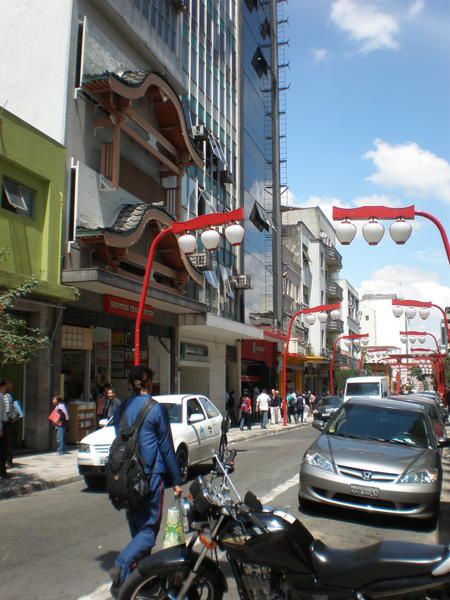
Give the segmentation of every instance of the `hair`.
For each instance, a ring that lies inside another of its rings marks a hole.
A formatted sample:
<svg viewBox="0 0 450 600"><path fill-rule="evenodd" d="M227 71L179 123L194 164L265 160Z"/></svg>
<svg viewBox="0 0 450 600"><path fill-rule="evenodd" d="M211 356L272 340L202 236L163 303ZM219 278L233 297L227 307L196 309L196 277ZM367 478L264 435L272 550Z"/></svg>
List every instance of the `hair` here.
<svg viewBox="0 0 450 600"><path fill-rule="evenodd" d="M152 382L153 378L153 371L149 368L145 366L133 366L130 371L128 380L133 389L136 394L140 394L142 389L151 387Z"/></svg>
<svg viewBox="0 0 450 600"><path fill-rule="evenodd" d="M2 379L0 379L0 387L2 387L6 386L6 380Z"/></svg>
<svg viewBox="0 0 450 600"><path fill-rule="evenodd" d="M63 401L63 399L61 395L55 393L52 398L57 400L58 403L62 403Z"/></svg>

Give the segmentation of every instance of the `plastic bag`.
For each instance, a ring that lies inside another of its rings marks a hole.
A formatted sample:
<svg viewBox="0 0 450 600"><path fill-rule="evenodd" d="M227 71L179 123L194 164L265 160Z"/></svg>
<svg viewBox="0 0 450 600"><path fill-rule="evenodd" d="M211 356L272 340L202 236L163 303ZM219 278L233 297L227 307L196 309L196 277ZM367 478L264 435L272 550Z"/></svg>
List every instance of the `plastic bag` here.
<svg viewBox="0 0 450 600"><path fill-rule="evenodd" d="M185 543L185 536L183 531L178 506L174 505L168 508L163 544L163 548L168 548L174 546L180 545Z"/></svg>

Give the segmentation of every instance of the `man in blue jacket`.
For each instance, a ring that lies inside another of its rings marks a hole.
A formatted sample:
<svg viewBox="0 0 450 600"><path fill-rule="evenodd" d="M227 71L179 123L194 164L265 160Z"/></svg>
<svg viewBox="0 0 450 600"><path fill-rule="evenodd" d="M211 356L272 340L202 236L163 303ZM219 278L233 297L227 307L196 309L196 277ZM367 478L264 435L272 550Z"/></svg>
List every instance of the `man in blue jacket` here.
<svg viewBox="0 0 450 600"><path fill-rule="evenodd" d="M179 468L175 453L168 415L164 406L155 402L147 413L139 434L140 453L145 465L145 469L150 478L150 485L148 501L143 503L137 510L128 509L126 514L132 539L116 558L115 565L109 572L113 583L111 593L115 596L120 586L128 576L134 564L150 552L155 544L161 522L165 482L173 486L175 498L179 498L183 492L179 485L181 480ZM116 435L120 435L120 423L123 415L129 425L133 424L151 395L153 373L148 367L138 366L131 369L129 379L133 394L122 406L117 408L113 416Z"/></svg>

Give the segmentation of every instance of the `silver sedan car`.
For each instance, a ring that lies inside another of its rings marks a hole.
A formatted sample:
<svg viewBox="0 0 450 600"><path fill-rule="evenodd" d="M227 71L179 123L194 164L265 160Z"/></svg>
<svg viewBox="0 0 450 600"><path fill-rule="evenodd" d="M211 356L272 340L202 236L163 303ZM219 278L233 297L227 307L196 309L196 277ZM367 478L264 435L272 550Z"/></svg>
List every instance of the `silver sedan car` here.
<svg viewBox="0 0 450 600"><path fill-rule="evenodd" d="M374 513L398 515L431 520L438 515L442 478L440 448L449 445L448 440L437 439L430 419L424 407L414 403L364 398L353 398L344 404L327 425L317 421L314 426L324 431L304 454L300 468L299 502L312 502L332 505Z"/></svg>

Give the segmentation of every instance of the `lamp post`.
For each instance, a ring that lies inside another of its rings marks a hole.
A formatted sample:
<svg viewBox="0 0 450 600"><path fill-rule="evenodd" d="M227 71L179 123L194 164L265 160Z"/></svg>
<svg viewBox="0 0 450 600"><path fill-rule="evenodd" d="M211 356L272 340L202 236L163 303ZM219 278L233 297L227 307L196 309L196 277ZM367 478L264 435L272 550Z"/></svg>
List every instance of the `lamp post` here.
<svg viewBox="0 0 450 600"><path fill-rule="evenodd" d="M442 314L447 336L448 343L450 343L450 330L448 321L444 309L438 305L431 302L429 302L407 299L392 299L392 310L395 317L399 318L403 315L403 311L407 312L408 309L418 309L419 316L422 320L426 320L429 317L431 308L437 308ZM407 318L408 314L406 314Z"/></svg>
<svg viewBox="0 0 450 600"><path fill-rule="evenodd" d="M419 341L424 341L426 336L430 337L434 340L436 347L436 355L438 359L440 369L436 369L436 375L438 386L438 392L442 397L444 393L445 370L440 349L439 343L435 335L429 332L413 331L400 331L400 339L409 337L414 344L415 339L419 339Z"/></svg>
<svg viewBox="0 0 450 600"><path fill-rule="evenodd" d="M439 230L449 263L450 263L450 244L445 230L439 220L430 213L416 210L414 205L395 208L380 206L365 206L350 208L333 207L333 220L341 222L335 227L337 239L344 245L349 245L356 235L356 227L349 219L369 221L363 226L363 236L369 245L377 245L384 236L384 227L378 220L394 221L390 227L390 234L394 242L399 245L403 245L410 237L412 230L409 220L414 220L417 215L423 217L434 223Z"/></svg>
<svg viewBox="0 0 450 600"><path fill-rule="evenodd" d="M282 370L282 387L283 409L283 425L287 427L287 360L289 352L289 344L293 325L297 317L301 315L308 315L308 324L311 325L315 323L315 315L317 314L318 318L321 323L325 323L328 318L328 311L332 320L338 320L340 317L340 303L334 303L336 304L321 305L309 308L301 309L293 313L290 319L283 355Z"/></svg>
<svg viewBox="0 0 450 600"><path fill-rule="evenodd" d="M435 371L436 379L439 383L440 373L440 355L434 352L429 349L420 348L414 348L414 350L418 350L422 351L433 352L430 354L412 355L408 353L404 354L393 354L389 356L389 360L395 360L397 364L397 393L400 393L401 386L400 377L400 368L404 368L408 369L412 366L409 362L406 364L402 364L401 360L405 359L409 361L411 358L417 361L425 361L431 363L432 367Z"/></svg>
<svg viewBox="0 0 450 600"><path fill-rule="evenodd" d="M347 335L342 335L336 338L333 345L332 356L330 364L329 376L330 382L330 391L331 395L334 395L334 388L333 375L335 356L336 351L338 342L344 339L349 340L359 340L363 343L368 341L369 337L368 334L349 334Z"/></svg>
<svg viewBox="0 0 450 600"><path fill-rule="evenodd" d="M367 354L368 353L386 353L394 348L393 346L369 346L367 347L362 349L358 367L360 371L363 368L364 358Z"/></svg>
<svg viewBox="0 0 450 600"><path fill-rule="evenodd" d="M224 233L231 245L236 246L240 244L244 235L244 228L237 223L245 218L243 207L226 213L213 213L201 216L182 222L174 222L157 234L153 240L149 250L139 304L135 324L135 334L134 365L140 365L140 337L141 325L155 251L158 244L162 238L170 234L178 235L178 244L180 251L187 255L192 254L196 247L196 238L191 232L202 230L201 239L204 246L207 250L211 251L217 248L220 238L219 232L212 228L227 224Z"/></svg>

